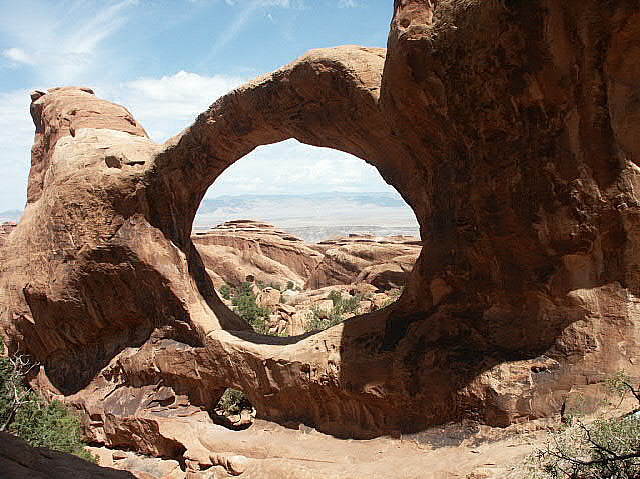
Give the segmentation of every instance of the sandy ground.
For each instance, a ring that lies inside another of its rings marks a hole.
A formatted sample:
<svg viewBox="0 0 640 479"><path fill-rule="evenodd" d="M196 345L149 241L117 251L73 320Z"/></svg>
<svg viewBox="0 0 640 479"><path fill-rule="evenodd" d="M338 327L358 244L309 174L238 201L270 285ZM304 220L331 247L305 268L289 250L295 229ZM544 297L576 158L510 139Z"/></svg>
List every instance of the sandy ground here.
<svg viewBox="0 0 640 479"><path fill-rule="evenodd" d="M248 460L245 472L239 477L257 479L266 478L299 479L388 479L438 479L461 478L471 479L498 478L520 478L517 469L531 452L544 441L546 424L534 422L503 429L484 427L450 425L399 439L381 438L370 440L341 440L302 426L298 430L288 429L272 423L258 421L250 428L243 431L232 431L219 426L211 426L201 433L200 441L210 450L246 456ZM131 470L142 470L153 474L159 471L157 460L146 460L133 454L93 448L93 452L99 455L101 465ZM215 467L203 472L202 477L229 477L223 468ZM175 460L173 466L172 479L186 477Z"/></svg>

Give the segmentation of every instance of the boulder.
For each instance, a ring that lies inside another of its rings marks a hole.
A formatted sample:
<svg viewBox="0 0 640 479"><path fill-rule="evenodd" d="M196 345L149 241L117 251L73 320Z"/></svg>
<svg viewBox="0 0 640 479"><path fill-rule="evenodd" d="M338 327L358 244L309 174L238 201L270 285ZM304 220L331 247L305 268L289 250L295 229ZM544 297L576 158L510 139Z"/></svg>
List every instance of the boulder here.
<svg viewBox="0 0 640 479"><path fill-rule="evenodd" d="M0 432L0 469L2 479L67 479L71 477L79 479L135 479L139 477L129 472L117 470L96 465L73 455L38 447L32 447L22 440L5 432Z"/></svg>
<svg viewBox="0 0 640 479"><path fill-rule="evenodd" d="M336 238L318 243L313 246L324 254L323 258L311 275L306 280L305 289L318 289L333 285L368 282L380 288L387 288L403 286L408 280L409 274L421 250L421 245L418 238L410 237L377 237L370 235L353 235L346 237Z"/></svg>
<svg viewBox="0 0 640 479"><path fill-rule="evenodd" d="M280 291L274 288L268 287L263 289L257 294L256 301L257 305L264 308L275 309L280 302Z"/></svg>

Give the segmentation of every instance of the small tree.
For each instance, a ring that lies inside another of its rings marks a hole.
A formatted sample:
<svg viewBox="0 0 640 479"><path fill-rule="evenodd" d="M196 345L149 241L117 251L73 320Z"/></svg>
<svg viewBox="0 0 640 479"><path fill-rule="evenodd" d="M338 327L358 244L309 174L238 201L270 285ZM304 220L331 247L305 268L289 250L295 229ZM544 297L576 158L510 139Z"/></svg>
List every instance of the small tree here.
<svg viewBox="0 0 640 479"><path fill-rule="evenodd" d="M26 386L25 376L37 365L30 362L26 356L19 355L11 357L0 357L0 431L6 430L26 441L30 445L36 447L42 447L73 454L88 460L95 462L95 458L85 449L82 441L81 424L79 419L73 411L58 401L54 401L48 404L37 393ZM0 356L4 354L4 344L0 336Z"/></svg>
<svg viewBox="0 0 640 479"><path fill-rule="evenodd" d="M258 306L256 300L256 296L253 290L252 283L245 282L233 290L231 297L232 304L237 314L250 324L257 333L264 334L269 334L268 316L271 312L271 309Z"/></svg>
<svg viewBox="0 0 640 479"><path fill-rule="evenodd" d="M0 358L0 431L5 431L14 418L19 409L33 399L28 389L24 387L24 377L33 366L29 364L28 359L24 356L16 356L14 357ZM4 354L4 343L0 336L0 356Z"/></svg>
<svg viewBox="0 0 640 479"><path fill-rule="evenodd" d="M576 418L577 414L573 411L569 418L565 429L553 435L547 446L532 456L527 467L529 479L640 479L640 419L638 415L639 407L633 411L621 416L607 419L601 418L588 425ZM619 373L607 381L610 391L618 396L621 401L626 394L631 393L640 406L640 390L632 386L630 379L623 373Z"/></svg>
<svg viewBox="0 0 640 479"><path fill-rule="evenodd" d="M227 388L218 402L217 407L226 415L232 415L239 414L241 411L246 409L251 410L252 406L250 402L243 392L232 388Z"/></svg>

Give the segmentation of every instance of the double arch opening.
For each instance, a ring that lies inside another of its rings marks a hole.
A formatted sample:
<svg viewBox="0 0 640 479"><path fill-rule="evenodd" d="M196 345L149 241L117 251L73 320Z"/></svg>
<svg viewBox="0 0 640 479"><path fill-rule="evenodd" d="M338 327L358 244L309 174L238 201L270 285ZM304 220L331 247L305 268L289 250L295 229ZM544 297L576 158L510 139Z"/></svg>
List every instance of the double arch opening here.
<svg viewBox="0 0 640 479"><path fill-rule="evenodd" d="M226 306L252 325L256 332L273 336L296 336L325 329L346 319L387 307L400 297L421 249L417 223L413 212L397 193L387 185L373 167L360 164L361 160L333 150L306 146L294 141L287 141L258 148L256 154L241 158L211 186L195 220L192 238L217 293ZM236 194L239 186L253 191L251 180L271 187L259 189L269 194ZM347 169L353 176L352 182L333 181L333 175L343 174ZM332 191L332 184L352 189L348 192ZM353 188L368 186L371 191L354 193ZM317 172L323 170L327 173L318 177ZM301 183L292 188L293 181Z"/></svg>
<svg viewBox="0 0 640 479"><path fill-rule="evenodd" d="M247 322L260 337L252 340L272 344L289 344L339 324L391 306L399 299L421 249L417 222L412 210L393 189L386 184L374 167L361 164L362 160L330 149L321 149L286 140L278 144L258 147L257 155L247 155L236 162L213 183L201 205L191 237L218 296L227 309ZM261 162L271 165L272 157L278 157L279 168L286 169L290 178L311 177L309 169L325 161L334 169L359 167L357 173L366 175L374 193L362 194L331 192L330 186L315 178L303 185L304 191L314 189L325 192L314 195L291 194L284 179L280 181L289 195L256 196L232 195L220 197L217 193L233 193L249 179L260 175ZM247 429L259 413L240 386L229 386L210 413L214 421L232 430ZM281 201L280 208L295 208L295 201L305 201L298 213L303 213L305 217L302 223L294 211L279 216L272 211ZM336 213L333 208L345 200L353 202L343 207L344 211ZM310 155L308 162L300 161L299 155ZM323 221L334 227L317 228ZM367 221L367 200L371 204ZM316 202L317 212L309 212ZM266 204L255 204L262 199ZM233 211L220 211L226 207Z"/></svg>

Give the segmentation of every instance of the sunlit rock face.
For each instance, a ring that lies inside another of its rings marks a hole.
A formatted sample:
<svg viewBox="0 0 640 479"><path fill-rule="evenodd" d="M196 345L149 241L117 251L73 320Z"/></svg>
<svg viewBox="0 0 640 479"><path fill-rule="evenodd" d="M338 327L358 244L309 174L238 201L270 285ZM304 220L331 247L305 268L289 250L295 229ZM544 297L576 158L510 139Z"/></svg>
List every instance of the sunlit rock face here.
<svg viewBox="0 0 640 479"><path fill-rule="evenodd" d="M497 426L558 413L573 386L585 390L614 370L637 373L640 269L638 181L640 102L638 51L640 43L640 6L634 1L445 1L397 0L387 50L350 46L311 51L301 58L220 98L186 130L163 145L154 144L125 108L96 98L88 89L70 87L34 93L32 109L36 130L27 207L23 218L0 251L0 319L11 351L26 351L43 364L37 384L86 411L88 433L96 442L177 456L195 440L193 431L210 420L207 414L227 386L245 391L260 417L288 425L305 424L338 436L360 438L419 431L433 424L466 418ZM374 165L412 207L421 226L423 249L402 297L395 305L312 335L289 338L259 337L221 302L190 237L193 218L204 193L222 171L257 146L290 138L351 153ZM174 426L186 416L196 417L200 425ZM145 440L131 431L154 431Z"/></svg>
<svg viewBox="0 0 640 479"><path fill-rule="evenodd" d="M11 232L16 228L17 224L14 222L2 222L4 223L0 223L0 246L2 246Z"/></svg>

